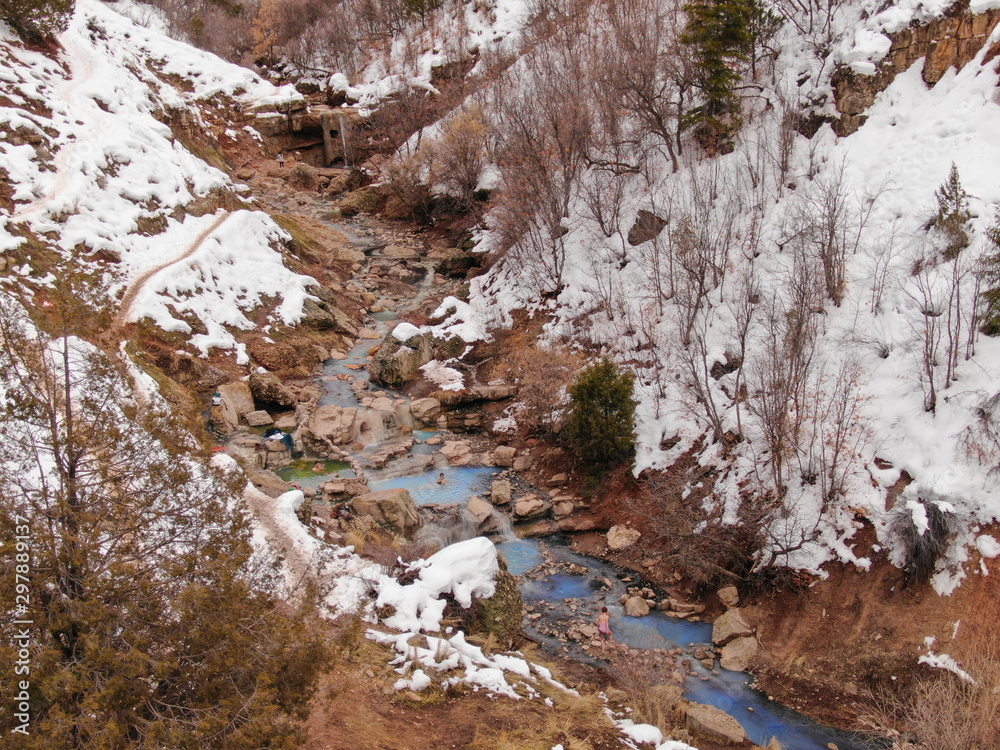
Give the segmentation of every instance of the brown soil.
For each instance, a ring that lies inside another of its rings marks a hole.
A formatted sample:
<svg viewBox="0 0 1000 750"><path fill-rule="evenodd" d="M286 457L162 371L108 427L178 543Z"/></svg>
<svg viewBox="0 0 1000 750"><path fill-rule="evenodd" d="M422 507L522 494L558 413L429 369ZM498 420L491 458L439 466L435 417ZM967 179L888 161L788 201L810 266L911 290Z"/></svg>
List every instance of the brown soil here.
<svg viewBox="0 0 1000 750"><path fill-rule="evenodd" d="M827 722L856 723L870 710L875 692L897 689L930 670L917 664L918 657L926 652L924 637L935 636L934 653L948 653L961 662L963 648L975 632L992 628L1000 611L1000 576L979 574L980 556L974 551L966 564L967 580L950 596L939 596L927 583L903 590L901 571L886 561L883 554L870 554L874 562L870 572L859 571L853 565L835 564L826 566L829 577L800 592L782 592L754 601L744 609L764 648L756 674L764 688L781 701ZM862 533L857 552L869 552L875 533L869 528Z"/></svg>

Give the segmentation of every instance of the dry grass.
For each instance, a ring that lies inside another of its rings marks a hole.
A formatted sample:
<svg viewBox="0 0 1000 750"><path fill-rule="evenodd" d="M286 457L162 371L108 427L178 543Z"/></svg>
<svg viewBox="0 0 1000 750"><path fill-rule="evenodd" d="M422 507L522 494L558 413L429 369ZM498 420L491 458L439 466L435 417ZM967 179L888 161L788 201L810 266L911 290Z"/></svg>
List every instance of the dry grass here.
<svg viewBox="0 0 1000 750"><path fill-rule="evenodd" d="M883 695L876 701L877 707L873 712L875 721L881 726L889 728L897 737L895 748L911 747L926 750L984 750L988 748L1000 748L1000 633L992 630L974 633L952 654L974 681L969 681L949 672L941 672L917 683L906 695Z"/></svg>

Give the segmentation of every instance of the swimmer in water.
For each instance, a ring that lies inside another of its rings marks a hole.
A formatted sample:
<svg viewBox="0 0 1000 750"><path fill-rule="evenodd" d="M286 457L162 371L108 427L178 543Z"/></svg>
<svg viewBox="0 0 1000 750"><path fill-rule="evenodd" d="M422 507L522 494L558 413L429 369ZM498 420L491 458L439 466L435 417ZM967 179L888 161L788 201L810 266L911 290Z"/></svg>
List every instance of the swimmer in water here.
<svg viewBox="0 0 1000 750"><path fill-rule="evenodd" d="M438 479L437 479L436 483L440 485L446 485L447 481L443 472L441 472Z"/></svg>

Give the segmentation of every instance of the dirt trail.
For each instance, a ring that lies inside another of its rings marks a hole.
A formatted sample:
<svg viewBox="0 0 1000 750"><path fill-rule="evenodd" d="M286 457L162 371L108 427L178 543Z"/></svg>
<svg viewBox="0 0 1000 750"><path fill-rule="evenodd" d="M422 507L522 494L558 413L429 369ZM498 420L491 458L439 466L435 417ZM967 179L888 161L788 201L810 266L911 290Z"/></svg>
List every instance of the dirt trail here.
<svg viewBox="0 0 1000 750"><path fill-rule="evenodd" d="M243 498L261 526L270 546L284 556L284 568L290 587L296 587L311 571L313 559L300 545L295 544L293 539L275 517L275 499L249 484L244 493Z"/></svg>
<svg viewBox="0 0 1000 750"><path fill-rule="evenodd" d="M69 166L70 159L80 144L88 144L94 135L104 132L101 120L95 120L88 135L60 148L55 158L56 174L52 187L46 195L28 204L13 214L11 218L15 220L23 219L39 212L64 191L70 175L73 171ZM59 91L59 96L68 109L76 115L91 108L80 107L72 101L73 95L79 86L90 81L93 75L93 67L85 52L71 40L68 33L64 33L58 38L67 55L71 76Z"/></svg>
<svg viewBox="0 0 1000 750"><path fill-rule="evenodd" d="M220 215L204 230L200 233L181 255L160 265L148 270L135 279L129 286L120 305L119 310L112 323L111 330L120 329L126 322L136 298L149 279L160 272L189 258L196 252L207 237L221 226L223 222L231 216L231 212L225 212Z"/></svg>

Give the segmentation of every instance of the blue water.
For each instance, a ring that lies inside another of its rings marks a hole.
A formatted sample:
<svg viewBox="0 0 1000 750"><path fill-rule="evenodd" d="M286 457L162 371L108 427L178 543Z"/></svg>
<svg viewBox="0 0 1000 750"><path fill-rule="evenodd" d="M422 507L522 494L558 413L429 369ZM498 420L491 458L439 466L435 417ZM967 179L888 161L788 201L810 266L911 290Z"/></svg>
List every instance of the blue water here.
<svg viewBox="0 0 1000 750"><path fill-rule="evenodd" d="M404 488L408 490L416 505L431 503L446 504L467 502L471 496L489 490L493 475L499 473L495 467L447 467L423 474L368 481L369 488L373 491ZM438 473L444 473L446 480L444 485L437 484Z"/></svg>
<svg viewBox="0 0 1000 750"><path fill-rule="evenodd" d="M508 566L508 571L515 576L519 576L535 567L545 560L536 539L514 539L503 541L496 544L498 552L502 555Z"/></svg>
<svg viewBox="0 0 1000 750"><path fill-rule="evenodd" d="M617 577L618 569L602 561L573 552L565 538L552 537L544 541L525 539L498 544L498 549L504 556L512 573L518 576L542 562L541 546L545 545L555 559L583 566L588 571L584 576L561 573L524 581L521 585L522 595L527 603L543 600L550 604L565 599L585 600L577 614L555 611L556 617L589 618L589 612L607 605L615 639L640 649L664 649L711 643L712 625L705 622L693 622L669 617L657 610L642 618L626 617L618 600L627 588ZM857 735L820 725L788 708L769 700L765 694L750 687L750 674L719 669L716 675L692 658L693 675L685 680L685 695L691 701L716 706L737 718L753 742L763 746L776 737L787 750L826 750L831 742L840 750L862 750L868 746ZM609 590L603 586L605 580L613 585Z"/></svg>

